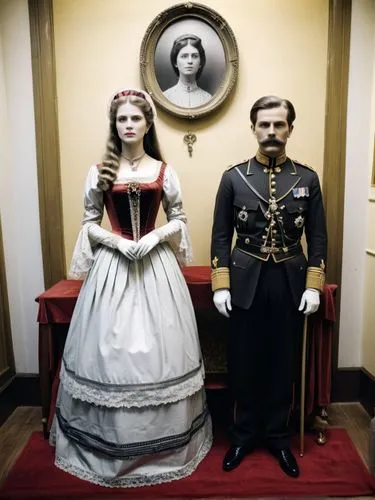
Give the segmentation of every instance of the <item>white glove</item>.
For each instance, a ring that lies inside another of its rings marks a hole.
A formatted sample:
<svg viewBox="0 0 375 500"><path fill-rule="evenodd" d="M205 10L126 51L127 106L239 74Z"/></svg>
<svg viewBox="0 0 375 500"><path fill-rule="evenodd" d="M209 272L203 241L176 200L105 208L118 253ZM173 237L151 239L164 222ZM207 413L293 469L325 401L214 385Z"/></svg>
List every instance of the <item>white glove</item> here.
<svg viewBox="0 0 375 500"><path fill-rule="evenodd" d="M139 259L143 257L149 253L156 245L162 242L167 241L177 233L181 230L181 221L177 219L170 221L166 224L156 229L144 236L140 239L137 245L136 252L136 257Z"/></svg>
<svg viewBox="0 0 375 500"><path fill-rule="evenodd" d="M126 257L130 260L132 261L137 259L136 252L137 243L135 241L126 239L127 238L122 238L118 241L117 245L117 249Z"/></svg>
<svg viewBox="0 0 375 500"><path fill-rule="evenodd" d="M221 314L228 318L230 317L228 311L232 311L231 299L231 295L229 289L221 289L216 291L215 290L213 299L215 306L219 312Z"/></svg>
<svg viewBox="0 0 375 500"><path fill-rule="evenodd" d="M142 258L150 252L160 241L160 237L157 233L156 231L152 231L141 238L136 245L135 250L135 256L138 260Z"/></svg>
<svg viewBox="0 0 375 500"><path fill-rule="evenodd" d="M303 312L306 316L316 312L318 310L320 302L320 298L319 291L315 289L309 288L304 291L301 300L298 310Z"/></svg>
<svg viewBox="0 0 375 500"><path fill-rule="evenodd" d="M181 231L181 227L184 223L181 220L177 219L172 219L166 224L158 228L154 231L159 237L161 242L167 241L172 238L175 234Z"/></svg>
<svg viewBox="0 0 375 500"><path fill-rule="evenodd" d="M103 228L99 225L95 223L88 223L87 226L88 235L90 242L94 245L101 244L106 246L110 248L117 248L117 243L122 239L121 236L115 234Z"/></svg>

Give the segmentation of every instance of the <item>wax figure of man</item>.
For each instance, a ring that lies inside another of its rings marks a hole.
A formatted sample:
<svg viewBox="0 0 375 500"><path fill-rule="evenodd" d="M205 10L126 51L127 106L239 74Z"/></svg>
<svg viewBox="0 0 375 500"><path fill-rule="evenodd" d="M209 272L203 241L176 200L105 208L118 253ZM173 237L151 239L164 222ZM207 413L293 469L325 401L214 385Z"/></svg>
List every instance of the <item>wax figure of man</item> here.
<svg viewBox="0 0 375 500"><path fill-rule="evenodd" d="M299 477L298 465L290 449L290 436L289 421L295 376L300 358L299 351L304 316L315 312L319 305L319 295L324 285L327 237L324 210L318 176L311 168L288 158L285 152L286 143L293 130L295 111L290 101L267 95L256 101L250 112L251 128L260 146L255 156L244 162L230 167L223 175L217 194L212 235L212 283L215 307L225 316L230 317L228 344L228 376L234 402L234 416L230 431L231 446L224 457L223 469L228 472L236 467L261 439L278 461L283 471L291 477ZM300 240L305 229L308 259L304 255ZM238 238L232 252L231 248L234 229Z"/></svg>

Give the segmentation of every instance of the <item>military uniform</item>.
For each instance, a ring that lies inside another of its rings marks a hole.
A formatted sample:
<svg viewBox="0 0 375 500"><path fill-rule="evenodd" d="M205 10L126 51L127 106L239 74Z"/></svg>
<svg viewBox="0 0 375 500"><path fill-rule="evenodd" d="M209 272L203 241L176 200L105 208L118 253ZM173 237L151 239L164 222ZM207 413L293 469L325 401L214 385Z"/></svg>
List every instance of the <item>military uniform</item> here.
<svg viewBox="0 0 375 500"><path fill-rule="evenodd" d="M299 341L302 335L303 316L298 310L302 294L307 287L322 291L324 286L327 237L324 210L318 176L312 169L282 155L276 158L270 158L258 152L256 157L229 168L223 175L217 195L212 236L212 285L213 291L225 288L230 289L233 308L229 325L228 350L228 373L236 410L231 432L232 444L250 446L258 435L263 435L270 445L281 449L289 446L289 437L288 423ZM307 261L300 242L305 230L308 252ZM235 229L237 238L232 251L232 240Z"/></svg>

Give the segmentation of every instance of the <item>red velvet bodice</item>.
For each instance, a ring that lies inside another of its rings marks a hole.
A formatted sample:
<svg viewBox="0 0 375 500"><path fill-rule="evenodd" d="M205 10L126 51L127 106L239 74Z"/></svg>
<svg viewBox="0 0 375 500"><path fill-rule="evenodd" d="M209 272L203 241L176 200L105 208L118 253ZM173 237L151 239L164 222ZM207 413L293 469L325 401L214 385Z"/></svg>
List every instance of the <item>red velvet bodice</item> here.
<svg viewBox="0 0 375 500"><path fill-rule="evenodd" d="M130 208L128 192L129 187L128 183L120 184L114 184L111 190L104 193L104 203L106 208L113 232L122 236L128 239L133 239ZM146 183L138 183L140 191L139 206L140 228L140 237L141 237L153 230L155 226L155 222L158 212L163 193L163 186L165 165L163 162L158 177L155 181Z"/></svg>

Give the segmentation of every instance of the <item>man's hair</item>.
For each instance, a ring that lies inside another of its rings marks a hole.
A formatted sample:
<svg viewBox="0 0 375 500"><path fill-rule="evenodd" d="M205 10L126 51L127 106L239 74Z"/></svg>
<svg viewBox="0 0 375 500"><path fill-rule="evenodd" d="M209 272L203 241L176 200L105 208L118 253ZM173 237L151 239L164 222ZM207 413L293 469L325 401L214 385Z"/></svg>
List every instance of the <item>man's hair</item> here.
<svg viewBox="0 0 375 500"><path fill-rule="evenodd" d="M174 42L171 51L170 55L170 59L173 69L177 76L179 76L179 71L177 67L177 57L181 49L185 47L189 44L193 47L197 49L200 57L200 67L197 73L197 79L199 79L206 62L206 58L205 51L202 45L201 39L197 36L193 34L185 34L178 37Z"/></svg>
<svg viewBox="0 0 375 500"><path fill-rule="evenodd" d="M289 127L292 125L296 117L295 110L293 104L289 100L280 98L276 96L264 96L257 100L253 105L250 111L250 120L253 126L255 126L257 120L258 110L277 108L283 106L287 111L287 120Z"/></svg>

